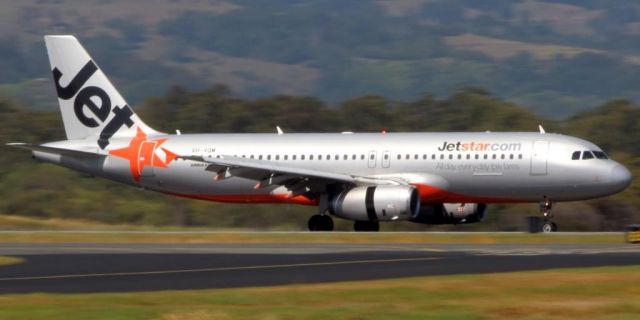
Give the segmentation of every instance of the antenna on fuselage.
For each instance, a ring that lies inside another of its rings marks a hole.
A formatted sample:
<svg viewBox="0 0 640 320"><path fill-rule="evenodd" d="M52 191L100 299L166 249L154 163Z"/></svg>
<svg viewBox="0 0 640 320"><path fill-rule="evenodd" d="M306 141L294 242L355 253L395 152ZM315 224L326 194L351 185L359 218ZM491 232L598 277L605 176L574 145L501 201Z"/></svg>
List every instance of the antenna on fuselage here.
<svg viewBox="0 0 640 320"><path fill-rule="evenodd" d="M284 133L282 129L278 126L276 126L277 132L278 135L282 135Z"/></svg>
<svg viewBox="0 0 640 320"><path fill-rule="evenodd" d="M545 134L546 132L544 128L543 129L542 125L538 125L540 134Z"/></svg>

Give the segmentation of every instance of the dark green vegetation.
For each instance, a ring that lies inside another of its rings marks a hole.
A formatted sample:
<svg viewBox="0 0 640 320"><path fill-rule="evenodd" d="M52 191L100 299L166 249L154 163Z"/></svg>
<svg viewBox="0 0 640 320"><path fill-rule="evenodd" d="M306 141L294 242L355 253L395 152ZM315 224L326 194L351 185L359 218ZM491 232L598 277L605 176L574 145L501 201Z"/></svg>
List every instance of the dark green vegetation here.
<svg viewBox="0 0 640 320"><path fill-rule="evenodd" d="M185 133L202 132L275 132L275 126L280 124L286 132L380 131L383 127L391 132L410 131L535 131L540 122L548 131L575 135L590 140L604 148L614 158L629 167L637 177L640 172L640 123L640 107L624 100L613 100L592 111L578 114L563 121L541 119L529 110L490 95L478 88L467 88L445 99L437 99L428 95L412 102L399 102L380 96L364 96L348 100L332 108L315 98L299 96L279 96L257 99L244 99L233 96L225 87L218 86L207 90L190 92L178 87L172 89L163 97L150 98L136 111L153 127L170 133L179 128ZM87 178L65 169L29 161L28 152L4 148L0 160L0 213L36 217L88 219L105 223L224 227L291 230L303 229L310 214L315 213L315 208L284 205L229 205L181 199L132 188L99 179ZM635 182L627 191L612 197L586 202L560 204L554 207L558 223L566 230L619 230L628 223L640 221L640 186ZM39 142L64 139L59 112L35 112L5 100L0 100L0 142L16 141ZM492 206L487 221L476 225L449 226L440 228L459 230L519 230L525 216L537 213L536 204L507 206ZM420 230L432 228L414 224L384 224L386 230ZM338 222L338 230L350 229L350 223Z"/></svg>
<svg viewBox="0 0 640 320"><path fill-rule="evenodd" d="M64 138L42 34L67 33L76 34L133 105L144 105L136 109L149 124L169 132L273 132L278 124L288 132L378 131L384 128L393 131L505 131L534 130L540 122L550 131L572 134L594 141L636 173L640 172L639 110L633 102L640 93L640 5L635 1L564 0L555 2L529 1L389 0L268 1L240 0L127 2L122 0L54 1L25 0L4 3L0 12L0 95L18 103L0 97L0 141L44 142ZM96 179L85 178L61 168L27 161L28 153L6 149L0 157L0 214L42 217L87 219L106 223L294 229L303 228L312 207L226 205L172 198ZM617 230L628 222L640 222L640 186L634 183L625 193L607 199L556 206L558 224L572 230ZM514 230L520 228L523 216L536 212L535 205L492 206L487 223L449 228L466 230L487 229ZM424 229L420 225L399 224L389 228ZM339 223L338 228L349 228L347 223ZM216 83L228 84L231 90Z"/></svg>
<svg viewBox="0 0 640 320"><path fill-rule="evenodd" d="M49 78L47 61L41 35L55 33L70 33L78 36L94 55L99 64L120 82L131 84L123 88L132 103L139 104L145 97L162 94L171 85L180 84L189 89L203 89L217 83L226 83L242 96L263 97L275 94L313 95L331 103L370 93L407 101L418 99L427 92L444 98L463 86L480 86L505 99L527 106L539 114L556 119L595 107L612 98L638 99L640 82L640 5L634 0L603 1L599 0L524 1L400 0L361 1L357 0L280 0L158 1L150 2L61 0L53 2L27 0L3 3L0 20L0 91L26 100L40 108L51 107L53 100L44 99L51 88L34 79Z"/></svg>

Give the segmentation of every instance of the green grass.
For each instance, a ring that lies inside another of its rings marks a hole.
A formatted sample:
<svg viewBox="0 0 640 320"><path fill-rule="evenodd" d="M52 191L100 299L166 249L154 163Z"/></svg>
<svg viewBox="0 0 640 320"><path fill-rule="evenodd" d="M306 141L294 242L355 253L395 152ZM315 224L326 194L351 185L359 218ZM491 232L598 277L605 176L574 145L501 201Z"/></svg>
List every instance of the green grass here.
<svg viewBox="0 0 640 320"><path fill-rule="evenodd" d="M135 242L154 243L416 243L433 244L454 243L467 244L471 243L480 244L508 243L519 244L570 243L593 243L614 244L624 242L623 233L582 234L578 233L558 234L498 233L477 232L461 233L403 232L360 233L350 232L315 233L305 232L254 232L248 229L215 229L175 227L163 227L103 224L92 221L72 219L43 219L9 215L0 215L0 229L0 242L9 243L23 242L32 243L57 243L80 242L111 243L131 243Z"/></svg>
<svg viewBox="0 0 640 320"><path fill-rule="evenodd" d="M436 244L452 243L467 244L490 244L501 243L524 244L565 243L615 244L624 243L623 233L587 234L572 233L568 234L491 233L411 233L393 232L365 233L345 232L319 233L301 232L297 233L283 232L210 232L199 230L192 231L184 230L145 232L155 230L111 231L99 230L95 232L73 231L58 231L22 232L0 231L0 242L9 243L25 242L30 243L57 243L80 242L103 243L353 243L413 243Z"/></svg>
<svg viewBox="0 0 640 320"><path fill-rule="evenodd" d="M640 315L640 266L579 269L562 269L546 271L475 275L426 277L341 283L215 290L170 291L112 294L33 294L0 296L0 319L68 319L71 314L78 319L163 319L167 320L246 319L548 319L637 319Z"/></svg>

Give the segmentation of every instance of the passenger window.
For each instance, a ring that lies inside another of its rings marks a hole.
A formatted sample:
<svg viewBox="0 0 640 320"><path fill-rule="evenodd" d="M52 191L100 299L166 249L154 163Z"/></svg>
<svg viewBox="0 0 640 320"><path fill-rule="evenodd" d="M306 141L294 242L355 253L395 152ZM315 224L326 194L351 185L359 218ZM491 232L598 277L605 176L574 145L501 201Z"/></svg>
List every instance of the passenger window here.
<svg viewBox="0 0 640 320"><path fill-rule="evenodd" d="M432 154L432 160L435 160L436 159L436 155L434 154Z"/></svg>
<svg viewBox="0 0 640 320"><path fill-rule="evenodd" d="M501 159L505 159L505 154L502 154L501 157Z"/></svg>
<svg viewBox="0 0 640 320"><path fill-rule="evenodd" d="M590 151L584 151L583 154L582 159L584 160L593 159L594 157L593 153Z"/></svg>
<svg viewBox="0 0 640 320"><path fill-rule="evenodd" d="M261 160L263 159L263 156L261 155L259 155L258 159Z"/></svg>
<svg viewBox="0 0 640 320"><path fill-rule="evenodd" d="M301 155L301 160L305 160L305 155ZM312 160L312 157L314 156L310 156L310 160Z"/></svg>
<svg viewBox="0 0 640 320"><path fill-rule="evenodd" d="M318 155L318 160L322 160L322 155Z"/></svg>
<svg viewBox="0 0 640 320"><path fill-rule="evenodd" d="M485 160L488 159L488 155L486 154L485 153L483 157Z"/></svg>
<svg viewBox="0 0 640 320"><path fill-rule="evenodd" d="M348 160L348 155L345 154L343 157L343 160Z"/></svg>
<svg viewBox="0 0 640 320"><path fill-rule="evenodd" d="M441 160L445 159L444 158L444 154L441 154L440 157Z"/></svg>
<svg viewBox="0 0 640 320"><path fill-rule="evenodd" d="M375 154L372 153L370 156L370 160L374 160L375 158Z"/></svg>
<svg viewBox="0 0 640 320"><path fill-rule="evenodd" d="M460 154L458 154L457 158L459 161L462 157L462 155Z"/></svg>
<svg viewBox="0 0 640 320"><path fill-rule="evenodd" d="M293 155L292 158L292 160L296 160L297 156L296 158L296 155Z"/></svg>
<svg viewBox="0 0 640 320"><path fill-rule="evenodd" d="M250 159L254 159L254 155L252 155L251 154Z"/></svg>
<svg viewBox="0 0 640 320"><path fill-rule="evenodd" d="M596 158L601 159L608 159L607 155L602 151L593 151L593 155L594 154Z"/></svg>
<svg viewBox="0 0 640 320"><path fill-rule="evenodd" d="M573 152L571 159L574 160L579 160L580 158L581 153L580 151L577 151Z"/></svg>
<svg viewBox="0 0 640 320"><path fill-rule="evenodd" d="M267 158L267 160L271 160L271 155L268 155Z"/></svg>
<svg viewBox="0 0 640 320"><path fill-rule="evenodd" d="M365 159L365 155L363 154L362 153L360 159L363 160Z"/></svg>
<svg viewBox="0 0 640 320"><path fill-rule="evenodd" d="M492 157L492 159L496 159L497 155L495 154L493 154Z"/></svg>
<svg viewBox="0 0 640 320"><path fill-rule="evenodd" d="M288 155L284 155L284 160L288 160Z"/></svg>
<svg viewBox="0 0 640 320"><path fill-rule="evenodd" d="M478 160L479 158L479 154L475 154L475 159Z"/></svg>
<svg viewBox="0 0 640 320"><path fill-rule="evenodd" d="M449 154L449 159L452 160L453 158L453 154Z"/></svg>
<svg viewBox="0 0 640 320"><path fill-rule="evenodd" d="M471 155L469 154L468 155L467 153L466 158L468 161L471 157Z"/></svg>
<svg viewBox="0 0 640 320"><path fill-rule="evenodd" d="M280 158L279 154L278 156L277 154L275 157L276 160L279 160Z"/></svg>
<svg viewBox="0 0 640 320"><path fill-rule="evenodd" d="M384 160L388 160L389 159L389 155L387 154L384 155Z"/></svg>
<svg viewBox="0 0 640 320"><path fill-rule="evenodd" d="M410 159L410 155L408 154L407 153L405 157L407 161L408 160Z"/></svg>
<svg viewBox="0 0 640 320"><path fill-rule="evenodd" d="M352 156L352 160L356 160L357 157L354 153Z"/></svg>
<svg viewBox="0 0 640 320"><path fill-rule="evenodd" d="M401 160L401 156L399 153L397 156L397 160Z"/></svg>
<svg viewBox="0 0 640 320"><path fill-rule="evenodd" d="M522 153L521 155L520 153L518 156L518 159L522 159L523 157Z"/></svg>
<svg viewBox="0 0 640 320"><path fill-rule="evenodd" d="M418 160L419 155L417 154L414 155L414 160Z"/></svg>
<svg viewBox="0 0 640 320"><path fill-rule="evenodd" d="M425 154L423 154L423 160L426 160L427 159L427 155Z"/></svg>
<svg viewBox="0 0 640 320"><path fill-rule="evenodd" d="M512 154L510 154L509 159L513 160L514 159L514 155Z"/></svg>

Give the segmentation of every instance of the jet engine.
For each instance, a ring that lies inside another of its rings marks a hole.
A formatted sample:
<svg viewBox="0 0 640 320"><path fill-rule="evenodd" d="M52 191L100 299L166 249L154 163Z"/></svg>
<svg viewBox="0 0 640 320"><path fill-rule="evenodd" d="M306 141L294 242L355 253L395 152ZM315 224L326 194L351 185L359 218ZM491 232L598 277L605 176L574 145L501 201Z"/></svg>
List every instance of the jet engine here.
<svg viewBox="0 0 640 320"><path fill-rule="evenodd" d="M329 209L331 214L341 218L357 221L378 221L409 220L419 212L420 208L420 200L418 190L411 186L390 186L382 185L380 186L357 187L347 190L341 193L330 202Z"/></svg>
<svg viewBox="0 0 640 320"><path fill-rule="evenodd" d="M439 204L422 206L418 214L414 216L411 220L413 222L425 224L464 224L480 222L484 217L486 212L487 206L486 204L467 203L447 203L445 204Z"/></svg>

